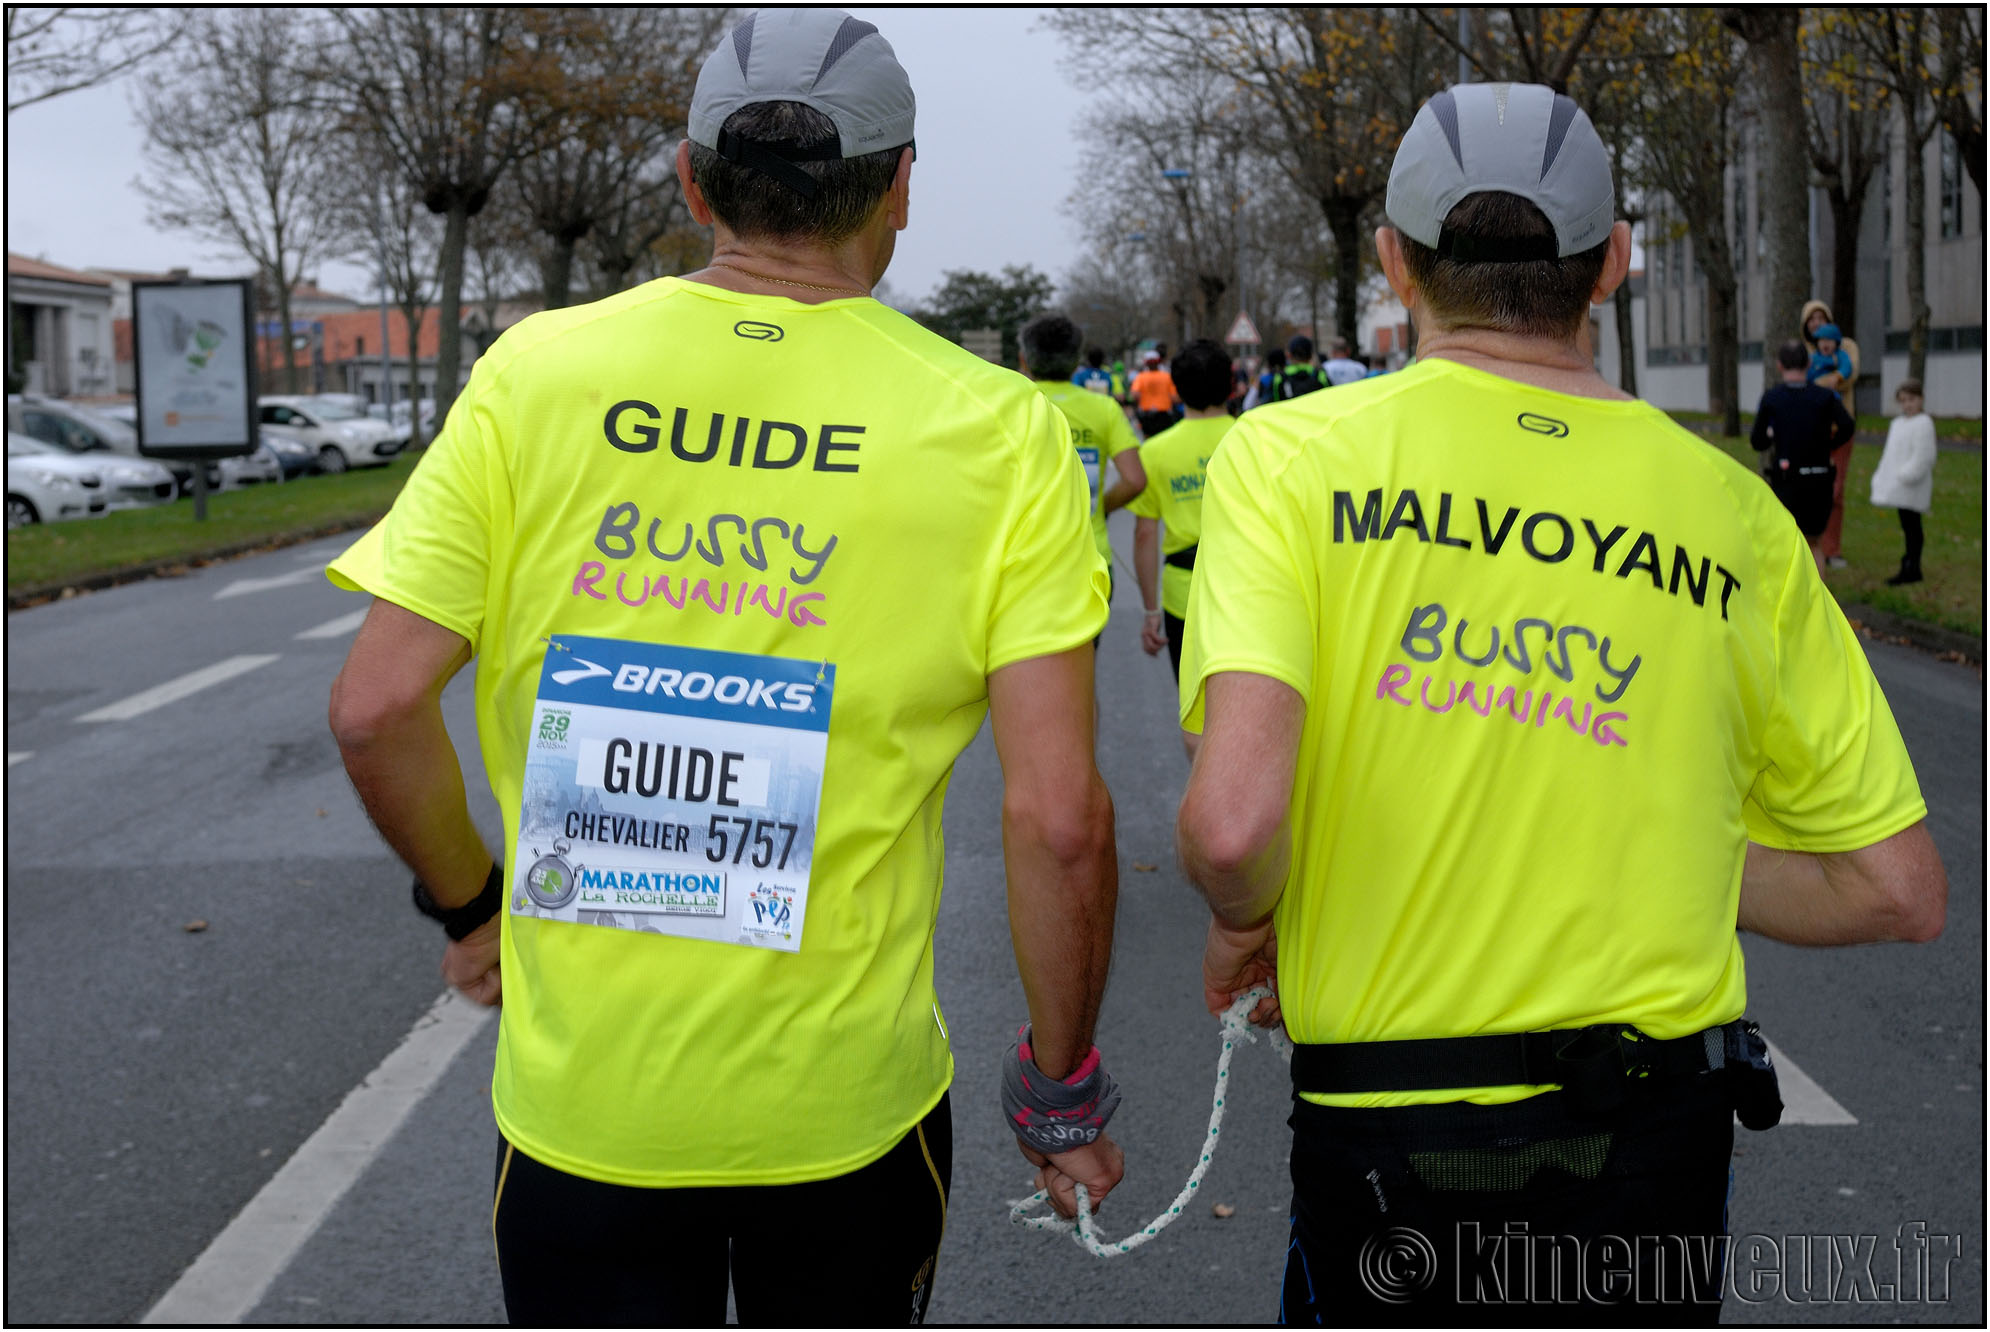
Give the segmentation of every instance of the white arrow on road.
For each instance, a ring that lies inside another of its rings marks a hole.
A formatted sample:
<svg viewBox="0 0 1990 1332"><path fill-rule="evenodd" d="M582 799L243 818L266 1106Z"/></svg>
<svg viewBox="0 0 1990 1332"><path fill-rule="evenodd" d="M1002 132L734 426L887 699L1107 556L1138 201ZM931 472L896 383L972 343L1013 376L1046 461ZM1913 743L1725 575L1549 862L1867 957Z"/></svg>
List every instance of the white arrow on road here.
<svg viewBox="0 0 1990 1332"><path fill-rule="evenodd" d="M319 561L286 574L260 578L239 579L232 582L214 595L214 601L271 589L306 584L321 576L326 562Z"/></svg>

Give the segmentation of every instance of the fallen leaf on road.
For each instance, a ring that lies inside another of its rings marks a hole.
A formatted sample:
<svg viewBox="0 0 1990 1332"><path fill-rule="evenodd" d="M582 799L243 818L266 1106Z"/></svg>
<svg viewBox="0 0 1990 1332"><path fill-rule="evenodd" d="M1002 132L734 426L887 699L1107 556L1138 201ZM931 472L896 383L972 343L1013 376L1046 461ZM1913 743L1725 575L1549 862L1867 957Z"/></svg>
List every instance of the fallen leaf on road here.
<svg viewBox="0 0 1990 1332"><path fill-rule="evenodd" d="M1139 862L1133 862L1132 868L1137 872L1157 872L1158 865Z"/></svg>
<svg viewBox="0 0 1990 1332"><path fill-rule="evenodd" d="M208 922L203 919L197 919L187 923L183 928L185 932L192 933L205 932L208 928Z"/></svg>
<svg viewBox="0 0 1990 1332"><path fill-rule="evenodd" d="M327 810L323 808L316 809L316 817L323 818L328 817Z"/></svg>
<svg viewBox="0 0 1990 1332"><path fill-rule="evenodd" d="M1228 1218L1234 1215L1237 1210L1233 1205L1218 1203L1213 1206L1212 1210L1214 1215L1219 1218Z"/></svg>

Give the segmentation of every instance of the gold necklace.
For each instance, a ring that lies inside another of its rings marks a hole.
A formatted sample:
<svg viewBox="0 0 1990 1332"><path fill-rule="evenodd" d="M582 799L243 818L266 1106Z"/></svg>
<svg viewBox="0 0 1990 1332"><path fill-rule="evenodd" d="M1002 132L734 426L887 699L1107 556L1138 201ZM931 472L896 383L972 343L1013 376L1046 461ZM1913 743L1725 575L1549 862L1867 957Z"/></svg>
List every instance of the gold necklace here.
<svg viewBox="0 0 1990 1332"><path fill-rule="evenodd" d="M869 296L868 291L796 281L758 274L722 260L712 260L710 266L725 267L756 280L818 291L833 292L862 297Z"/></svg>

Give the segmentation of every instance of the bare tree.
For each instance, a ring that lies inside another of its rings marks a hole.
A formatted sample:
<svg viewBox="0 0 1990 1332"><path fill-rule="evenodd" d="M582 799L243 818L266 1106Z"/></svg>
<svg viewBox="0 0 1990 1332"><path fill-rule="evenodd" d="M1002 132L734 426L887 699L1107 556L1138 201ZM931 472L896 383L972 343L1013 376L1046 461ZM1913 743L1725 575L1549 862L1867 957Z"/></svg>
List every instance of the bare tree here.
<svg viewBox="0 0 1990 1332"><path fill-rule="evenodd" d="M1926 174L1923 149L1938 123L1928 69L1939 61L1932 47L1936 32L1922 7L1848 8L1841 13L1849 40L1867 60L1866 70L1853 77L1885 87L1899 112L1904 141L1905 265L1907 308L1910 317L1908 377L1924 378L1930 317L1926 288Z"/></svg>
<svg viewBox="0 0 1990 1332"><path fill-rule="evenodd" d="M527 146L529 126L524 124L517 100L539 64L525 43L523 11L498 7L417 7L332 10L343 40L320 57L321 75L337 90L349 121L367 128L419 194L423 206L445 219L438 263L439 346L435 389L437 420L443 419L460 386L463 277L470 219L485 209L496 186Z"/></svg>
<svg viewBox="0 0 1990 1332"><path fill-rule="evenodd" d="M1943 126L1956 138L1963 165L1982 198L1985 149L1985 71L1984 12L1981 7L1953 5L1935 11L1940 57L1934 91L1936 107Z"/></svg>
<svg viewBox="0 0 1990 1332"><path fill-rule="evenodd" d="M1138 87L1198 70L1230 81L1268 125L1263 137L1297 190L1316 204L1336 244L1335 311L1338 332L1353 343L1358 323L1360 282L1366 263L1365 225L1375 217L1400 137L1423 100L1442 85L1445 54L1426 23L1408 12L1385 8L1282 6L1186 9L1065 9L1046 21L1072 44L1078 60Z"/></svg>
<svg viewBox="0 0 1990 1332"><path fill-rule="evenodd" d="M1759 141L1765 164L1763 187L1757 201L1767 242L1766 327L1769 331L1765 345L1775 342L1780 321L1794 318L1812 292L1812 258L1809 225L1810 138L1807 125L1799 41L1799 10L1796 6L1756 5L1722 8L1722 24L1744 40L1754 112L1763 132ZM1745 246L1750 238L1741 236L1736 242Z"/></svg>
<svg viewBox="0 0 1990 1332"><path fill-rule="evenodd" d="M1841 327L1850 332L1858 326L1858 269L1861 223L1874 174L1886 156L1891 125L1891 95L1885 85L1860 77L1865 57L1848 39L1840 15L1807 14L1802 35L1812 179L1824 189L1834 225L1828 302Z"/></svg>
<svg viewBox="0 0 1990 1332"><path fill-rule="evenodd" d="M5 12L7 112L107 82L166 50L180 37L194 11L181 9L34 7L7 6Z"/></svg>
<svg viewBox="0 0 1990 1332"><path fill-rule="evenodd" d="M523 97L535 133L512 178L512 185L543 240L539 257L547 308L569 303L576 246L629 194L656 194L654 183L670 176L669 149L683 133L697 64L717 41L731 11L628 7L526 10L527 41L542 57Z"/></svg>
<svg viewBox="0 0 1990 1332"><path fill-rule="evenodd" d="M305 26L296 9L195 10L174 61L142 82L135 98L146 135L147 175L137 182L154 225L185 231L243 253L257 268L281 323L286 389L298 391L298 369L291 333L291 290L317 262L336 253L341 240L340 193L347 188L330 167L336 145L315 108L312 82L292 62Z"/></svg>
<svg viewBox="0 0 1990 1332"><path fill-rule="evenodd" d="M1638 35L1641 133L1652 182L1672 199L1685 222L1706 287L1706 340L1709 408L1721 414L1723 435L1739 435L1737 275L1728 229L1727 175L1735 140L1736 91L1743 67L1738 43L1710 10L1686 8L1647 12L1648 20Z"/></svg>

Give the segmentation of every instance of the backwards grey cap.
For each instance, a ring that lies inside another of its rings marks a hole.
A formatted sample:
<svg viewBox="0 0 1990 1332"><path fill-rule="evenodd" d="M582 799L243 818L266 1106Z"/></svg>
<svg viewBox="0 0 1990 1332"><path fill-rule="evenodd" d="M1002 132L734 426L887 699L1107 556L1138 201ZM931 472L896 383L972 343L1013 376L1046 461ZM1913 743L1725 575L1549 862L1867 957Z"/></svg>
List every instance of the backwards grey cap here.
<svg viewBox="0 0 1990 1332"><path fill-rule="evenodd" d="M915 102L908 77L876 26L835 9L760 10L738 23L705 62L697 80L688 117L688 138L728 159L770 175L809 198L815 195L815 182L791 163L853 157L912 144ZM736 139L722 131L726 119L743 107L773 101L799 102L825 114L836 126L840 142L809 149Z"/></svg>
<svg viewBox="0 0 1990 1332"><path fill-rule="evenodd" d="M1571 99L1539 84L1462 84L1432 97L1420 108L1394 159L1384 205L1390 222L1408 237L1451 258L1476 262L1512 262L1559 258L1594 248L1608 237L1614 218L1614 193L1608 153L1586 114ZM1536 204L1552 224L1555 240L1495 242L1452 234L1443 223L1455 205L1469 195L1488 191L1510 192Z"/></svg>

